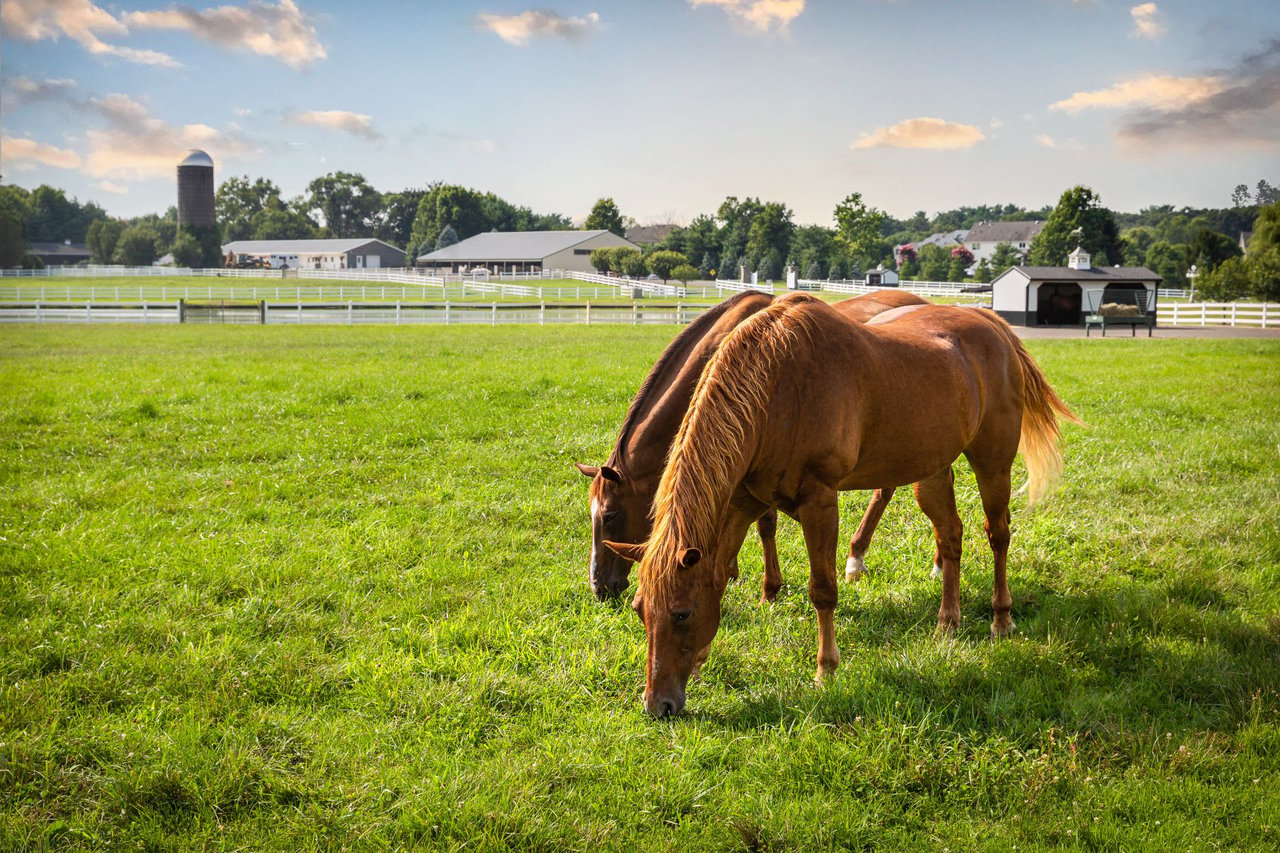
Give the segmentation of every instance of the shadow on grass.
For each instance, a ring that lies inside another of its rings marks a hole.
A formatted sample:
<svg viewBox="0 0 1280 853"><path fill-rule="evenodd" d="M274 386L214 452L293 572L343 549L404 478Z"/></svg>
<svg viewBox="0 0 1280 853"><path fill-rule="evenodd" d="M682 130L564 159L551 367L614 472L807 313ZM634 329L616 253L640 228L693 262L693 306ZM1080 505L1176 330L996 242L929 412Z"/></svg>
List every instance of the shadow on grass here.
<svg viewBox="0 0 1280 853"><path fill-rule="evenodd" d="M1020 630L1015 637L993 642L989 639L990 603L975 590L962 597L962 628L953 639L936 636L931 628L938 601L936 590L901 591L892 599L840 608L843 666L822 689L779 683L776 691L744 696L725 711L698 710L697 687L691 689L691 717L733 729L786 728L800 722L841 725L863 720L892 719L902 724L935 727L942 738L958 731L1018 738L1037 735L1051 726L1087 737L1153 731L1177 735L1200 731L1234 731L1261 705L1280 712L1280 619L1251 625L1236 611L1176 598L1151 587L1067 595L1024 584L1017 594L1013 611ZM733 649L718 645L704 677L734 682L745 663Z"/></svg>

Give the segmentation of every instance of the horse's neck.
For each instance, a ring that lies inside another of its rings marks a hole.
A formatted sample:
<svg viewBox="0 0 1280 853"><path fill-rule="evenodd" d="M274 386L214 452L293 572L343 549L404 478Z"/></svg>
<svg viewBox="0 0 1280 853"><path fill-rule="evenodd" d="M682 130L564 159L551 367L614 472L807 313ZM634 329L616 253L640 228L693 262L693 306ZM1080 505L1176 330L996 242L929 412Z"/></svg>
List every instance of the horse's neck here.
<svg viewBox="0 0 1280 853"><path fill-rule="evenodd" d="M719 307L705 325L690 326L671 344L650 376L628 415L627 426L614 449L609 464L624 467L630 477L637 480L658 477L665 466L669 450L678 432L706 364L723 339L742 319L757 311L768 302L739 301Z"/></svg>

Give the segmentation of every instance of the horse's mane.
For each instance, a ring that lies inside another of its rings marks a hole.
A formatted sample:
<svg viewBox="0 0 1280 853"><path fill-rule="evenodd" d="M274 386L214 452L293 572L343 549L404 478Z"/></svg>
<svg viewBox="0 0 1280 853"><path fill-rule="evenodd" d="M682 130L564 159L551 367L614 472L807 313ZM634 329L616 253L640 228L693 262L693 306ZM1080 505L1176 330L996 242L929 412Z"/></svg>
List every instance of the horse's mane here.
<svg viewBox="0 0 1280 853"><path fill-rule="evenodd" d="M639 572L639 587L645 594L663 598L671 590L679 554L686 546L706 550L716 535L744 456L751 451L748 444L760 422L779 379L779 367L801 340L812 341L814 317L802 307L821 301L804 293L785 296L744 321L725 338L703 372L672 448L654 500L654 527Z"/></svg>
<svg viewBox="0 0 1280 853"><path fill-rule="evenodd" d="M675 337L662 353L646 377L628 409L613 450L606 464L625 469L625 456L635 430L648 413L652 404L669 387L667 373L668 369L673 367L678 371L686 359L688 351L704 338L726 313L748 298L755 298L755 294L744 291L714 306L696 318Z"/></svg>

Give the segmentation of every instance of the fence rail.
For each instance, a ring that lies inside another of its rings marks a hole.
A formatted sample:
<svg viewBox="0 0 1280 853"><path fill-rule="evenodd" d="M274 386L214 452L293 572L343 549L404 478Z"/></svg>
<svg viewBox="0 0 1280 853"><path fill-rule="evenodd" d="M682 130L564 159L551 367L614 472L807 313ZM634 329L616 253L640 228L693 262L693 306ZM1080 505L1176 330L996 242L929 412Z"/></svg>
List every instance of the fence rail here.
<svg viewBox="0 0 1280 853"><path fill-rule="evenodd" d="M1157 304L1157 324L1165 326L1224 326L1239 327L1280 328L1280 304L1270 303L1188 303L1173 302Z"/></svg>
<svg viewBox="0 0 1280 853"><path fill-rule="evenodd" d="M628 325L687 324L715 303L673 303L643 302L595 304L588 302L552 303L402 302L380 303L349 300L344 302L263 302L260 309L247 310L245 305L192 304L184 307L183 301L130 303L60 302L0 303L0 322L17 323L240 323L249 322L279 325L339 324L346 325L381 324L407 325L430 324L498 325L516 323L540 325L563 324L624 324Z"/></svg>

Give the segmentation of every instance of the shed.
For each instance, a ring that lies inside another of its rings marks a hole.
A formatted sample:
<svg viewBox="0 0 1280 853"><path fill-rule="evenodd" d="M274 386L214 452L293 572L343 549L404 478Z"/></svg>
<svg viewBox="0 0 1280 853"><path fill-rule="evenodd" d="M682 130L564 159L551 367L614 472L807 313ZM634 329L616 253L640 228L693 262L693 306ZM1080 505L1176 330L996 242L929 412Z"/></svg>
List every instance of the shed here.
<svg viewBox="0 0 1280 853"><path fill-rule="evenodd" d="M1098 310L1104 302L1119 301L1132 302L1134 292L1142 292L1146 299L1147 311L1154 314L1156 310L1157 290L1162 279L1158 274L1144 267L1122 267L1100 268L1092 266L1089 254L1079 247L1071 255L1066 267L1012 266L992 281L992 307L998 315L1014 325L1028 326L1049 325L1066 326L1083 325L1085 315Z"/></svg>
<svg viewBox="0 0 1280 853"><path fill-rule="evenodd" d="M873 269L866 271L864 278L866 286L883 287L895 287L899 285L899 276L896 271L887 269L881 264Z"/></svg>
<svg viewBox="0 0 1280 853"><path fill-rule="evenodd" d="M490 232L479 234L417 258L417 265L454 272L463 272L481 268L497 274L538 272L555 269L583 272L595 272L589 261L590 252L602 248L624 247L639 249L634 243L607 230L560 230L550 231Z"/></svg>

